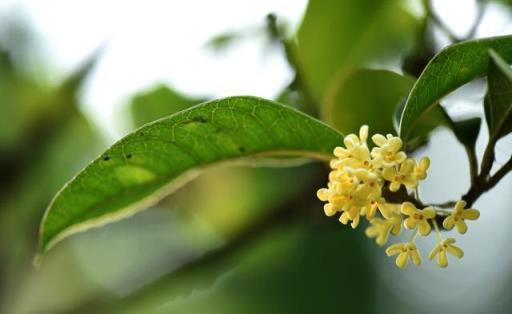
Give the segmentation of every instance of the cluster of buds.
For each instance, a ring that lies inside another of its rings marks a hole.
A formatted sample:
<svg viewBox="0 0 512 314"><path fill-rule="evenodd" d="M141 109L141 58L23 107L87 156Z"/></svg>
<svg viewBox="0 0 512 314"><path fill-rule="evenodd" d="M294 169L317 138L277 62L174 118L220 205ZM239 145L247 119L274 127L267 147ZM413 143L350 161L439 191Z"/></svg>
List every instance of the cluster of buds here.
<svg viewBox="0 0 512 314"><path fill-rule="evenodd" d="M416 198L419 181L426 178L430 162L425 156L418 162L402 151L402 140L397 136L376 134L371 138L375 146L370 150L367 143L368 135L368 126L361 126L358 136L352 133L344 138L344 147L335 147L334 152L335 157L330 163L331 169L328 186L319 190L317 194L318 198L326 203L323 210L327 216L339 215L340 222L344 224L350 223L353 229L358 226L362 217L366 218L370 224L366 230L366 236L376 238L377 245L383 246L387 243L389 235L398 235L402 230L402 225L413 232L408 242L391 245L386 251L388 256L397 255L396 265L401 268L405 267L410 259L416 265L421 264L421 256L415 244L417 235L428 236L434 226L439 241L430 253L429 259L437 258L439 266L446 267L448 263L446 252L460 258L463 254L462 250L454 245L454 238L442 239L436 223L436 217L440 215L445 217L443 223L444 229L452 229L455 225L460 234L467 232L466 220L476 220L480 213L474 209L465 209L466 202L462 201L457 202L454 209L447 215L446 211L429 206L419 209L412 203L407 201L400 203L388 202L385 196L404 189L407 196L409 190L416 189Z"/></svg>

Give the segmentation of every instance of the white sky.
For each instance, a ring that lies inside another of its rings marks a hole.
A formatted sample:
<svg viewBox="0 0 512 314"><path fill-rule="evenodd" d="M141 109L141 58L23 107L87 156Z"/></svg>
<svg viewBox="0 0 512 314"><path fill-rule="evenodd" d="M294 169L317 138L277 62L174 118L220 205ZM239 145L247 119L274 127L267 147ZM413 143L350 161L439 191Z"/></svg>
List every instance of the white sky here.
<svg viewBox="0 0 512 314"><path fill-rule="evenodd" d="M226 54L216 54L204 47L205 43L217 34L264 25L266 14L273 12L295 27L301 19L307 0L244 1L230 0L202 1L198 0L178 1L135 0L131 1L111 1L91 0L87 1L45 0L0 0L0 7L22 8L45 44L42 51L46 62L56 69L57 77L72 71L103 43L107 43L107 48L84 90L83 96L86 110L99 125L112 137L117 138L123 133L119 106L125 104L132 94L157 82L165 82L186 94L216 97L241 94L250 94L271 98L291 79L291 72L282 56L278 50L265 51L262 36L242 41Z"/></svg>
<svg viewBox="0 0 512 314"><path fill-rule="evenodd" d="M216 54L204 47L205 43L217 34L263 26L266 14L273 12L286 21L293 27L298 27L308 0L239 1L235 0L219 0L213 1L199 0L177 1L139 0L124 1L80 0L0 0L0 9L21 9L33 25L43 46L40 52L45 62L54 70L55 80L61 79L75 69L102 44L107 44L104 54L83 91L83 101L87 113L112 139L121 136L125 131L123 107L133 94L162 81L189 95L220 97L231 95L249 94L269 98L274 96L291 80L291 72L279 50L265 50L263 36L242 40L224 54ZM464 34L476 13L475 1L465 0L438 1L434 2L438 14L459 36ZM510 22L500 7L490 6L477 35L483 36L512 33ZM418 7L416 0L408 0L412 7Z"/></svg>

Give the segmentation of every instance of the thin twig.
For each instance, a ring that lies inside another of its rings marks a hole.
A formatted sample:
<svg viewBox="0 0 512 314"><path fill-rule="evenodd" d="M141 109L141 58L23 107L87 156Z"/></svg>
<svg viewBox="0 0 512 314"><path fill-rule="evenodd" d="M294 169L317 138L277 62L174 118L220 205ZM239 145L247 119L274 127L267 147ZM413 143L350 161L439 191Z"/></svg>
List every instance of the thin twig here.
<svg viewBox="0 0 512 314"><path fill-rule="evenodd" d="M470 171L470 176L471 184L475 184L478 174L478 163L476 153L474 147L470 147L465 145L464 146L468 159Z"/></svg>
<svg viewBox="0 0 512 314"><path fill-rule="evenodd" d="M505 175L511 171L512 171L512 156L494 175L490 177L485 186L486 189L488 190L494 187Z"/></svg>
<svg viewBox="0 0 512 314"><path fill-rule="evenodd" d="M423 5L427 18L429 18L432 22L438 26L441 31L445 34L452 43L456 43L461 41L461 39L456 35L453 32L439 17L435 12L433 8L432 4L430 0L426 0L422 1Z"/></svg>
<svg viewBox="0 0 512 314"><path fill-rule="evenodd" d="M480 181L476 184L472 185L468 191L463 197L462 199L466 201L468 208L483 194L492 188L508 173L512 170L512 156L510 159L492 176L484 181Z"/></svg>
<svg viewBox="0 0 512 314"><path fill-rule="evenodd" d="M483 18L485 14L489 1L487 0L481 0L476 2L478 2L478 9L477 16L474 22L469 30L467 34L463 39L464 40L468 40L474 37Z"/></svg>

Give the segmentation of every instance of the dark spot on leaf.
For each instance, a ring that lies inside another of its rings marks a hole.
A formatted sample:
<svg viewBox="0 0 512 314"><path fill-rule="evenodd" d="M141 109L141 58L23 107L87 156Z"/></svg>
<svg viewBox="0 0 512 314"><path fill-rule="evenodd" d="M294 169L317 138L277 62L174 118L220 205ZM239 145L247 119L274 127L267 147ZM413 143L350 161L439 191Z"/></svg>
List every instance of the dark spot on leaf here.
<svg viewBox="0 0 512 314"><path fill-rule="evenodd" d="M107 156L102 159L105 161L107 161L111 159L109 158L111 157Z"/></svg>
<svg viewBox="0 0 512 314"><path fill-rule="evenodd" d="M201 116L198 116L191 119L194 121L204 123L208 122L209 121L205 118Z"/></svg>
<svg viewBox="0 0 512 314"><path fill-rule="evenodd" d="M132 154L127 154L126 157L128 159L130 159L132 156Z"/></svg>
<svg viewBox="0 0 512 314"><path fill-rule="evenodd" d="M244 153L246 149L244 147L240 146L239 149L239 151L243 153L243 151Z"/></svg>
<svg viewBox="0 0 512 314"><path fill-rule="evenodd" d="M209 121L204 117L200 116L196 116L191 118L190 119L190 120L184 122L185 125L196 122L197 123L205 123Z"/></svg>
<svg viewBox="0 0 512 314"><path fill-rule="evenodd" d="M144 132L140 132L140 136L144 136L146 134Z"/></svg>

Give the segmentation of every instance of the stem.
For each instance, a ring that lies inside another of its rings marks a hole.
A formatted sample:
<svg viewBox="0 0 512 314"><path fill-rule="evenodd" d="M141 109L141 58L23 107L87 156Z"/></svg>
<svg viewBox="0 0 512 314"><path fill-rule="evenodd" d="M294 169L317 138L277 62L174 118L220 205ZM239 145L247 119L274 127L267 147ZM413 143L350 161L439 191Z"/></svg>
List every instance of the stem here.
<svg viewBox="0 0 512 314"><path fill-rule="evenodd" d="M509 160L487 181L487 189L489 189L495 186L508 172L512 171L512 155Z"/></svg>
<svg viewBox="0 0 512 314"><path fill-rule="evenodd" d="M437 15L433 9L432 5L431 0L425 0L422 2L427 18L428 18L435 24L436 24L443 33L448 37L450 41L454 43L459 42L462 40L458 38L458 36L453 33L449 28Z"/></svg>
<svg viewBox="0 0 512 314"><path fill-rule="evenodd" d="M482 194L486 192L492 188L507 174L512 170L512 156L496 173L487 180L481 182L478 184L470 186L472 187L468 191L468 192L461 198L467 202L467 207L470 207Z"/></svg>
<svg viewBox="0 0 512 314"><path fill-rule="evenodd" d="M418 229L416 229L411 236L409 240L409 242L414 242L416 239L419 233Z"/></svg>
<svg viewBox="0 0 512 314"><path fill-rule="evenodd" d="M475 184L478 174L478 163L476 153L474 147L470 147L465 145L464 146L468 159L470 171L470 176L471 184Z"/></svg>
<svg viewBox="0 0 512 314"><path fill-rule="evenodd" d="M477 16L474 22L466 35L463 40L467 40L472 38L474 37L479 26L482 20L487 8L487 6L489 2L488 0L481 0L476 2L478 2L478 9Z"/></svg>
<svg viewBox="0 0 512 314"><path fill-rule="evenodd" d="M489 174L492 167L492 165L494 161L494 154L495 156L494 150L497 140L497 136L493 135L489 140L489 141L484 152L480 171L480 175L476 180L481 182L486 180Z"/></svg>
<svg viewBox="0 0 512 314"><path fill-rule="evenodd" d="M431 220L433 221L434 229L435 227L436 236L439 242L443 241L442 240L442 239L439 229L438 225L435 219Z"/></svg>

